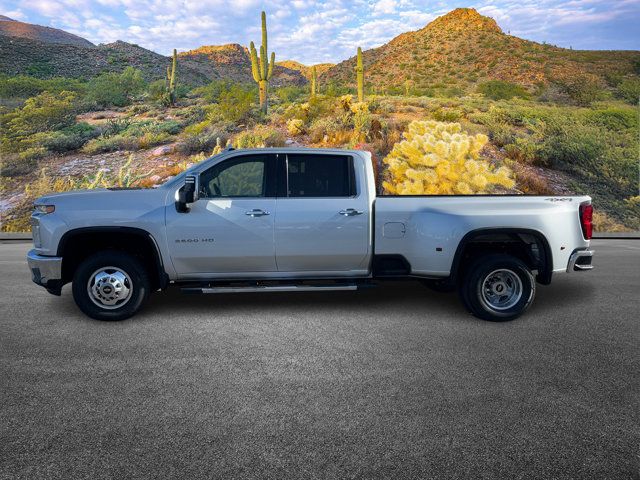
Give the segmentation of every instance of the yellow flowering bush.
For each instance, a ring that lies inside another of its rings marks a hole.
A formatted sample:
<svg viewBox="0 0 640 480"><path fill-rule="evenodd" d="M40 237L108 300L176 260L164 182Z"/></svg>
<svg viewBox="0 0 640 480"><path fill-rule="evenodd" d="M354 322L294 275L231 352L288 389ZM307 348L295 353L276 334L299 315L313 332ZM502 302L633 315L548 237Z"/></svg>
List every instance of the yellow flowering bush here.
<svg viewBox="0 0 640 480"><path fill-rule="evenodd" d="M351 110L352 103L353 99L352 95L348 94L344 95L339 98L339 104L342 109L347 112Z"/></svg>
<svg viewBox="0 0 640 480"><path fill-rule="evenodd" d="M402 141L395 144L391 152L383 161L387 167L387 180L383 182L384 189L388 194L405 195L470 194L486 193L499 185L511 189L515 184L511 170L506 167L495 168L487 161L480 158L480 152L488 140L487 136L480 134L472 136L462 132L460 123L448 123L433 121L413 121L409 125Z"/></svg>
<svg viewBox="0 0 640 480"><path fill-rule="evenodd" d="M303 134L305 130L304 125L304 121L300 119L294 118L287 121L287 129L289 134L293 136L297 136Z"/></svg>

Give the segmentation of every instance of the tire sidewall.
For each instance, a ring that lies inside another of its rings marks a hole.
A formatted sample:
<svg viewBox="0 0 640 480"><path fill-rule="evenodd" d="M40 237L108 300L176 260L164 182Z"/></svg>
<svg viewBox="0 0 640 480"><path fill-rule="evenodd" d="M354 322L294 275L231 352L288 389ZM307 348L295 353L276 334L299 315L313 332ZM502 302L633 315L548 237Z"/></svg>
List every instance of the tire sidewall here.
<svg viewBox="0 0 640 480"><path fill-rule="evenodd" d="M150 285L148 275L142 264L134 257L128 254L115 251L99 252L85 260L78 266L73 278L72 289L74 299L80 310L91 318L108 321L119 321L130 317L138 311L147 299L150 292ZM112 266L123 270L130 277L132 285L131 299L118 309L102 309L92 301L87 290L87 284L91 276L96 270L108 266Z"/></svg>
<svg viewBox="0 0 640 480"><path fill-rule="evenodd" d="M485 320L501 322L512 320L523 314L531 304L535 296L536 287L535 278L524 262L510 255L489 255L477 261L470 269L462 289L463 302L474 315ZM517 275L522 283L522 296L515 305L505 310L495 310L481 300L482 286L485 279L490 273L499 269L506 269Z"/></svg>

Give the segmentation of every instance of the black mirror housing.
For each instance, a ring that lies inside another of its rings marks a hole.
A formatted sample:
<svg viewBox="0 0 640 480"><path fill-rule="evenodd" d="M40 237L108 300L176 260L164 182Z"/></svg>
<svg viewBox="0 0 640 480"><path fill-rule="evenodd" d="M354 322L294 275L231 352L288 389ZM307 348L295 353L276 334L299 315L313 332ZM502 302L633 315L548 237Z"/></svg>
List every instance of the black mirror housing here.
<svg viewBox="0 0 640 480"><path fill-rule="evenodd" d="M176 203L177 210L184 213L189 211L188 205L193 203L198 200L198 177L195 175L187 175L185 178L185 183L183 187L179 190L178 195L178 200Z"/></svg>

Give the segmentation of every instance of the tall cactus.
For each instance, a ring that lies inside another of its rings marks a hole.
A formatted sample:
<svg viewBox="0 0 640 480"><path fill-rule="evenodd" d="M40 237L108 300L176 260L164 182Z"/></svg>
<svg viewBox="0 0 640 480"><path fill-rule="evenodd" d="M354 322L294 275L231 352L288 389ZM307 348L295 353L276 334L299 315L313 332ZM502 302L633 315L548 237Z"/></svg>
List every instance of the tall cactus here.
<svg viewBox="0 0 640 480"><path fill-rule="evenodd" d="M177 78L177 52L174 48L172 59L172 65L167 67L166 87L167 91L167 103L172 106L174 106L177 98L176 92Z"/></svg>
<svg viewBox="0 0 640 480"><path fill-rule="evenodd" d="M357 52L357 61L356 70L357 78L358 102L364 102L364 70L362 58L362 51L360 47L358 47Z"/></svg>
<svg viewBox="0 0 640 480"><path fill-rule="evenodd" d="M311 84L310 82L311 90L311 97L315 97L316 93L317 79L317 72L315 64L311 69Z"/></svg>
<svg viewBox="0 0 640 480"><path fill-rule="evenodd" d="M260 54L259 58L253 41L250 44L250 53L253 79L259 85L259 91L260 107L263 113L267 114L268 102L268 92L269 80L271 79L275 62L275 53L272 51L270 62L268 58L267 41L266 12L261 11L262 31L262 43L260 47Z"/></svg>

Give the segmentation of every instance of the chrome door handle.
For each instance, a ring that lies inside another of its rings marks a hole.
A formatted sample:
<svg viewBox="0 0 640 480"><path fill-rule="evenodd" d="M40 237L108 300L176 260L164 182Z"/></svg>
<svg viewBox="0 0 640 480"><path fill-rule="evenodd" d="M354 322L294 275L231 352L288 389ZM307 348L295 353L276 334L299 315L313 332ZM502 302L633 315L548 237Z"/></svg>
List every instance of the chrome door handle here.
<svg viewBox="0 0 640 480"><path fill-rule="evenodd" d="M347 208L349 209L339 211L338 213L344 216L354 216L363 214L365 212L359 211L358 210L351 208Z"/></svg>
<svg viewBox="0 0 640 480"><path fill-rule="evenodd" d="M253 217L259 217L263 216L270 215L270 212L261 210L262 209L253 209L245 212L245 215Z"/></svg>

